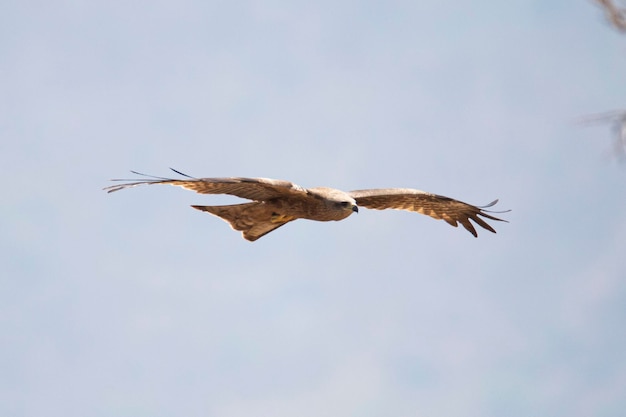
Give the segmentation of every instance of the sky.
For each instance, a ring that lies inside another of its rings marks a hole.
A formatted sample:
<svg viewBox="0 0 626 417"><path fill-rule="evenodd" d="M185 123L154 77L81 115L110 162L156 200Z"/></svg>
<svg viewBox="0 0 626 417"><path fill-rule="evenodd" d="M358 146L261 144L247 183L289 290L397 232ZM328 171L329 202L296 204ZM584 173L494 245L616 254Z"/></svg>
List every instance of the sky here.
<svg viewBox="0 0 626 417"><path fill-rule="evenodd" d="M0 414L4 416L356 416L550 416L621 416L626 406L626 192L626 166L614 157L610 125L577 123L583 116L626 108L626 37L610 27L599 8L585 0L436 2L396 1L22 1L6 0L0 4L0 157L5 177L0 222ZM133 178L129 170L170 177L170 166L195 177L247 176L286 179L304 187L327 186L345 190L391 187L417 188L481 205L498 198L505 222L495 222L496 235L480 229L478 239L463 230L412 212L363 210L341 222L295 221L251 244L220 219L187 207L235 201L164 186L142 187L108 195L103 190L112 178Z"/></svg>

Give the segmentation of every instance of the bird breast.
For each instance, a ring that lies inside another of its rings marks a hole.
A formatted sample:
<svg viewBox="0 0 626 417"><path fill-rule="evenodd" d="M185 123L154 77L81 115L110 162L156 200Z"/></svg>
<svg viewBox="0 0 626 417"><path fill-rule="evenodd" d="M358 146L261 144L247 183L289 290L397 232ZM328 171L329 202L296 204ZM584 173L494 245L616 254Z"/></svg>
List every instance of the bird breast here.
<svg viewBox="0 0 626 417"><path fill-rule="evenodd" d="M306 199L279 199L267 201L266 204L272 209L273 213L283 216L318 221L336 221L344 219L352 214L352 210L347 210L340 206L338 208L335 202L317 198L308 198Z"/></svg>

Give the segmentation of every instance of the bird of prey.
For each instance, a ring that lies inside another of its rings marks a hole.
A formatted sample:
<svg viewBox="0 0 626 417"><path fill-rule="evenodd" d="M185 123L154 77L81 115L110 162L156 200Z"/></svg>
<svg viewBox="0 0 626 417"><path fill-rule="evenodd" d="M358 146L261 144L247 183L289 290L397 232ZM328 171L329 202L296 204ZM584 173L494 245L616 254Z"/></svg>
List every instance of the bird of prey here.
<svg viewBox="0 0 626 417"><path fill-rule="evenodd" d="M166 184L177 186L203 194L228 194L253 201L241 204L214 206L206 206L192 205L191 207L217 216L228 222L234 230L241 231L244 239L254 241L274 230L296 219L305 219L319 221L337 221L345 219L361 207L379 210L390 209L413 211L443 220L456 228L459 222L473 235L477 238L477 233L470 219L485 229L495 233L494 229L479 216L496 221L505 221L487 213L503 213L484 210L496 204L498 199L485 206L474 206L451 198L414 189L396 188L358 190L346 192L336 189L324 187L318 187L306 189L288 181L263 178L245 178L239 177L217 178L195 178L172 169L176 173L185 179L173 179L153 176L130 171L146 178L138 180L114 179L125 183L103 188L110 193L139 185L158 184Z"/></svg>

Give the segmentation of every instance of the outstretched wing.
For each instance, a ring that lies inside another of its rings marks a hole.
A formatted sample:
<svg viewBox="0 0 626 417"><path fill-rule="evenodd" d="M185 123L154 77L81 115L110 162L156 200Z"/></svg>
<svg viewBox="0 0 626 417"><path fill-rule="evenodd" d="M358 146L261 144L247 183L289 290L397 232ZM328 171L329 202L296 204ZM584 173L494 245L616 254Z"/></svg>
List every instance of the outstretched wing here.
<svg viewBox="0 0 626 417"><path fill-rule="evenodd" d="M348 193L356 200L358 206L379 210L388 209L406 210L421 213L437 219L442 219L456 228L460 222L473 236L477 237L477 233L470 219L485 229L495 233L494 229L479 216L496 221L505 221L489 214L485 208L491 207L496 204L498 200L481 207L472 205L447 197L412 189L389 188L391 189L373 189L352 191Z"/></svg>
<svg viewBox="0 0 626 417"><path fill-rule="evenodd" d="M124 181L124 184L115 185L104 188L108 193L141 185L160 184L165 184L177 186L203 194L227 194L247 199L258 201L266 201L273 198L293 196L305 196L307 193L306 189L288 181L268 179L264 178L244 178L240 177L218 178L194 178L173 169L171 170L187 178L185 179L174 179L152 176L132 171L134 174L141 175L148 178L139 181L131 180L115 179L111 181Z"/></svg>

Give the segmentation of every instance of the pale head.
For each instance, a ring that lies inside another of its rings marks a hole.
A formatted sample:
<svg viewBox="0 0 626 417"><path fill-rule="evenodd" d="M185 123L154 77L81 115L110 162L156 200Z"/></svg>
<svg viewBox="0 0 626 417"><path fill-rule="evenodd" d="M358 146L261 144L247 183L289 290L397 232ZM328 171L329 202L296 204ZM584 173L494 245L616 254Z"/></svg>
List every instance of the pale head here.
<svg viewBox="0 0 626 417"><path fill-rule="evenodd" d="M324 203L327 213L332 220L341 220L346 218L356 211L358 214L358 207L355 199L348 194L340 190L326 187L314 187L307 191L321 199Z"/></svg>

